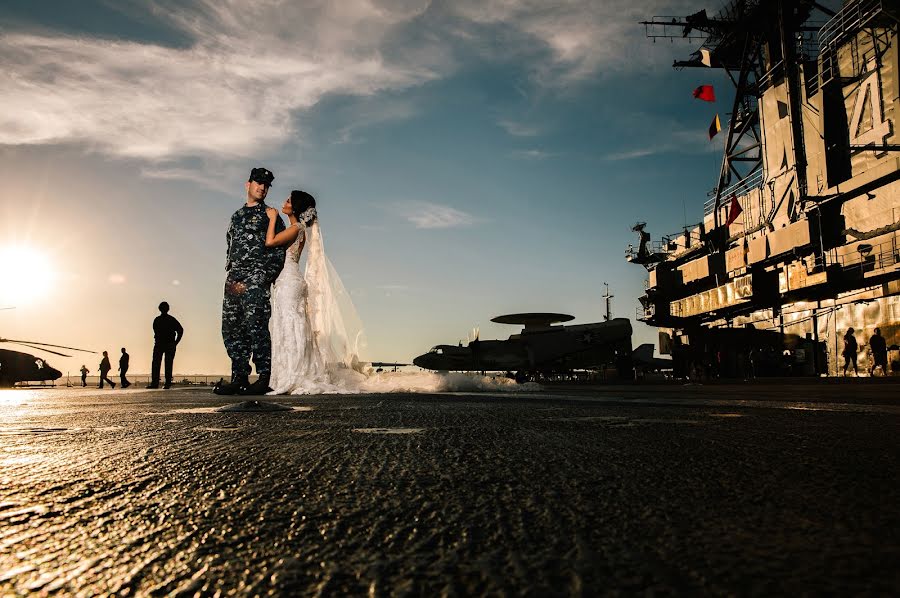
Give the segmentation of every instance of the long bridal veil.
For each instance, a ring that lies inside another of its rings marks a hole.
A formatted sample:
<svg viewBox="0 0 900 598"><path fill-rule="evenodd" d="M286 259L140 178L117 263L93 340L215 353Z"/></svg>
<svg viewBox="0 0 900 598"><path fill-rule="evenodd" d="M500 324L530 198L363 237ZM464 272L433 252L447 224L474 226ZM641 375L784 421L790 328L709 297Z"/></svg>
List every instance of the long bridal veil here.
<svg viewBox="0 0 900 598"><path fill-rule="evenodd" d="M409 372L393 373L372 371L362 322L345 287L324 251L322 235L318 222L315 221L306 228L306 263L304 271L305 293L304 318L308 323L297 337L307 340L301 344L307 352L300 361L299 370L292 373L287 384L278 388L274 393L307 394L362 393L461 391L490 390L515 390L524 388L504 378L479 376L475 377L460 373L440 374L432 372Z"/></svg>
<svg viewBox="0 0 900 598"><path fill-rule="evenodd" d="M347 378L341 374L352 371L362 373L367 364L364 363L366 344L361 320L344 285L324 251L321 231L318 222L314 221L307 229L307 258L304 277L307 285L307 301L310 330L315 344L329 373L340 378Z"/></svg>

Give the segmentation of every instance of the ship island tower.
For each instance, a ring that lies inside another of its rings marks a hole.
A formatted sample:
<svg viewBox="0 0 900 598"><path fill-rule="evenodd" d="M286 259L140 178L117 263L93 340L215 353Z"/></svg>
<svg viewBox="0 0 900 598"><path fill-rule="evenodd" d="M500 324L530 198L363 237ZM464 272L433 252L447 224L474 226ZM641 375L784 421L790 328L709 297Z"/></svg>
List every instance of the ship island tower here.
<svg viewBox="0 0 900 598"><path fill-rule="evenodd" d="M900 3L895 0L846 0L837 11L810 0L733 0L712 17L701 11L687 17L656 17L644 23L649 37L688 39L702 44L687 60L674 62L674 68L724 69L735 88L729 119L721 124L724 149L718 181L705 202L703 222L653 241L641 222L633 226L641 239L625 253L628 260L647 269L646 294L640 298L640 319L660 329L660 352L672 355L677 373L689 376L700 368L724 378L760 375L841 375L843 368L843 337L849 328L855 328L860 372L870 369L869 340L877 326L888 345L888 374L900 373L900 165L898 30Z"/></svg>

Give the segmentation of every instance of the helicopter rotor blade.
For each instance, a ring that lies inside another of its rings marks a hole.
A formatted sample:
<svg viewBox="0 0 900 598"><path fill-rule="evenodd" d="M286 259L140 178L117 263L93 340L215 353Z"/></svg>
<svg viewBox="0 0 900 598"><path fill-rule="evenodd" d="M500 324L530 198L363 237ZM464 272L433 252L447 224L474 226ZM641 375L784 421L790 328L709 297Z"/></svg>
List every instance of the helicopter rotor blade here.
<svg viewBox="0 0 900 598"><path fill-rule="evenodd" d="M66 349L96 354L98 353L95 351L87 350L78 348L38 342L30 341L23 341L19 340L11 339L0 338L0 342L8 342L13 343L37 345L58 348Z"/></svg>
<svg viewBox="0 0 900 598"><path fill-rule="evenodd" d="M6 341L16 344L34 349L65 357L71 357L71 355L64 354L59 352L25 343L12 341Z"/></svg>

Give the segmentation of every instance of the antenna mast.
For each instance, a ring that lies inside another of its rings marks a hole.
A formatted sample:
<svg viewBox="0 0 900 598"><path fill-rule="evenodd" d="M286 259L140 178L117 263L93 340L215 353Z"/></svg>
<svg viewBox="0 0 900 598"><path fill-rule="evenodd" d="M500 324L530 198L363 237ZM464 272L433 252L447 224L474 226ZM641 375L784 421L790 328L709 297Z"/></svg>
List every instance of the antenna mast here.
<svg viewBox="0 0 900 598"><path fill-rule="evenodd" d="M611 300L614 296L609 293L609 287L608 283L604 282L605 290L605 294L602 296L605 300L606 308L606 312L604 317L604 321L610 321L611 317Z"/></svg>

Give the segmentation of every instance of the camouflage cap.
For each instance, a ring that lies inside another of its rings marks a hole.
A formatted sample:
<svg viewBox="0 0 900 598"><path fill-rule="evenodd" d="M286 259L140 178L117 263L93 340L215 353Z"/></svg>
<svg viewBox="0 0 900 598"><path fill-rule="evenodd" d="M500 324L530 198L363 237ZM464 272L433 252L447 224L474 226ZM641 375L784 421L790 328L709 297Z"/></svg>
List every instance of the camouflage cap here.
<svg viewBox="0 0 900 598"><path fill-rule="evenodd" d="M274 174L269 170L262 167L252 168L248 181L254 181L262 184L271 185L274 179Z"/></svg>

